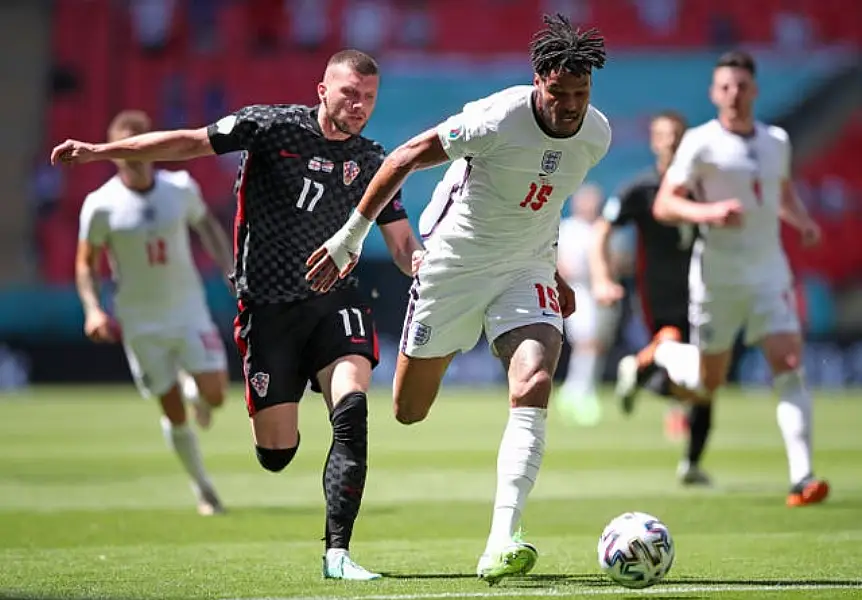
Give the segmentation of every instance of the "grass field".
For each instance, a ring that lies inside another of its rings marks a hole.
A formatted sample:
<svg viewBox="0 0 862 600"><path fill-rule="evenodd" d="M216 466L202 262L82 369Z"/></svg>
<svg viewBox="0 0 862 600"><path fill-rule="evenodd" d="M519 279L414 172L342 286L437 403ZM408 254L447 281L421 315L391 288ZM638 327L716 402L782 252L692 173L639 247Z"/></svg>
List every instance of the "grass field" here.
<svg viewBox="0 0 862 600"><path fill-rule="evenodd" d="M149 599L330 599L407 600L528 596L658 598L862 598L862 393L818 394L815 435L818 473L831 479L834 494L824 506L785 509L786 467L772 399L766 394L726 393L717 409L715 434L705 464L718 484L713 490L689 491L675 485L674 468L681 448L663 439L661 420L664 405L645 396L634 418L624 420L609 403L603 423L592 429L571 428L552 413L545 463L524 518L527 538L539 547L541 558L532 576L490 588L472 575L487 532L494 487L496 447L507 415L503 391L445 391L427 422L405 428L392 419L387 390L378 391L372 400L369 482L352 552L360 563L389 575L381 581L361 583L323 581L320 572L323 507L320 475L330 435L321 402L310 396L303 406L303 444L295 461L283 474L268 474L256 464L239 391L202 439L207 461L230 514L214 518L197 517L187 482L173 456L164 447L154 406L136 398L130 386L118 388L45 388L18 396L0 397L0 598ZM617 587L599 573L596 560L597 537L608 520L627 509L655 513L668 524L677 544L677 560L666 582L639 593Z"/></svg>

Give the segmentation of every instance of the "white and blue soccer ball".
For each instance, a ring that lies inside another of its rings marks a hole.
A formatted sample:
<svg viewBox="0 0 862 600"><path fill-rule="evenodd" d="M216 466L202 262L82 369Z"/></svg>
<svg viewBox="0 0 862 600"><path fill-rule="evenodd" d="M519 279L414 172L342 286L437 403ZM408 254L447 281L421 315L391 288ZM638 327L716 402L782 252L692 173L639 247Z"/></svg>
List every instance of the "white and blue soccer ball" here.
<svg viewBox="0 0 862 600"><path fill-rule="evenodd" d="M645 588L653 585L663 579L672 566L675 555L674 542L666 525L657 517L641 512L627 512L613 519L603 530L597 547L599 566L613 581L627 588Z"/></svg>

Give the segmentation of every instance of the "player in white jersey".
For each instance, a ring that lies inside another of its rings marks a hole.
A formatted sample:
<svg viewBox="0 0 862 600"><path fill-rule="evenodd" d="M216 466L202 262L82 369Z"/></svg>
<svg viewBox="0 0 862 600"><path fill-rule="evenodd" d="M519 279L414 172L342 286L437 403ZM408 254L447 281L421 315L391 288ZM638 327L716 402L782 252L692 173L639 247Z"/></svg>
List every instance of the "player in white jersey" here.
<svg viewBox="0 0 862 600"><path fill-rule="evenodd" d="M515 86L466 105L463 111L400 146L383 162L347 224L310 257L308 278L316 289L325 290L353 268L372 223L412 171L455 161L446 177L454 179L454 168L462 177L432 223L423 229L426 249L411 290L393 388L396 420L408 425L426 418L449 363L457 353L473 348L483 331L508 374L510 414L498 454L498 483L490 536L477 568L478 574L492 584L505 576L527 573L537 561L537 551L516 533L522 511L539 470L544 449L547 406L562 342L563 318L574 311L574 292L556 273L556 242L563 203L582 183L587 173L607 152L611 135L607 118L589 103L593 70L605 64L604 41L595 30L576 32L564 16L545 17L546 26L532 41L533 86Z"/></svg>
<svg viewBox="0 0 862 600"><path fill-rule="evenodd" d="M222 405L227 384L225 349L206 304L203 286L190 249L189 227L194 227L209 252L226 274L232 267L232 252L227 236L202 199L197 184L187 171L154 170L150 162L116 161L117 174L87 197L80 212L80 229L76 265L77 288L85 311L85 334L97 343L122 341L134 379L142 395L159 397L163 414L161 425L167 444L174 450L192 481L200 513L207 516L224 510L204 467L195 431L188 426L183 394L199 394L200 398L194 398L198 422L203 427L209 427L211 409ZM111 141L150 131L150 119L140 111L123 111L114 118L107 132ZM113 301L117 327L100 302L97 283L99 262L103 251L107 251L117 290Z"/></svg>
<svg viewBox="0 0 862 600"><path fill-rule="evenodd" d="M620 304L599 305L591 291L590 253L595 237L594 225L603 201L603 193L597 185L585 184L573 195L570 202L571 216L562 220L559 234L557 267L560 274L575 292L577 300L577 311L565 320L565 332L571 349L566 378L555 401L564 416L581 425L595 425L601 417L601 409L596 388L604 368L604 358L613 341L620 314ZM614 244L611 254L617 267L624 258L619 244Z"/></svg>
<svg viewBox="0 0 862 600"><path fill-rule="evenodd" d="M813 475L811 451L811 425L812 399L802 374L802 336L793 297L791 273L780 241L779 226L781 219L799 230L806 243L817 243L821 233L797 197L791 179L791 146L786 131L754 119L753 106L757 92L754 60L744 52L729 52L720 58L714 70L710 97L718 110L717 118L687 132L666 174L653 208L656 218L670 222L687 221L703 225L701 238L696 242L690 273L690 316L693 340L700 346L703 384L710 395L725 382L735 336L744 328L746 343L759 345L770 365L779 397L777 417L787 450L791 487L787 502L790 507L820 502L828 495L828 484ZM699 202L687 199L692 192Z"/></svg>

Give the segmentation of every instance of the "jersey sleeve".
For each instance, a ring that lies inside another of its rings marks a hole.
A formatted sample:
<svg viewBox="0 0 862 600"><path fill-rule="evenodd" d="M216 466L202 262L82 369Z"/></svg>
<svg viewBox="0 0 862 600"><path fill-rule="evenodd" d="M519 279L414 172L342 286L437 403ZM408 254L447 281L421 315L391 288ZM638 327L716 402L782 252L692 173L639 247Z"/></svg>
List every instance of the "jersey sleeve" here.
<svg viewBox="0 0 862 600"><path fill-rule="evenodd" d="M776 127L772 127L774 133L780 144L780 148L782 153L781 158L781 179L784 180L792 178L792 156L793 152L792 147L792 143L787 132L783 129Z"/></svg>
<svg viewBox="0 0 862 600"><path fill-rule="evenodd" d="M200 222L208 213L208 208L202 196L199 184L189 173L185 185L186 189L187 209L187 219L188 223L194 225Z"/></svg>
<svg viewBox="0 0 862 600"><path fill-rule="evenodd" d="M390 202L386 205L377 218L375 222L379 225L382 225L400 220L407 219L407 213L403 205L401 189L399 190Z"/></svg>
<svg viewBox="0 0 862 600"><path fill-rule="evenodd" d="M602 217L614 227L623 226L640 218L651 209L645 194L641 193L641 188L636 185L629 185L607 199L602 209Z"/></svg>
<svg viewBox="0 0 862 600"><path fill-rule="evenodd" d="M665 175L666 179L673 185L683 185L691 189L700 175L701 155L701 148L700 137L695 130L690 130L685 133L675 154L672 162Z"/></svg>
<svg viewBox="0 0 862 600"><path fill-rule="evenodd" d="M498 118L494 116L491 103L484 103L477 105L469 105L460 113L452 116L437 126L436 133L447 155L453 160L460 158L480 156L487 153L493 146L498 134Z"/></svg>
<svg viewBox="0 0 862 600"><path fill-rule="evenodd" d="M88 195L81 209L79 220L79 241L85 241L96 247L100 247L106 245L109 230L107 216L95 197Z"/></svg>
<svg viewBox="0 0 862 600"><path fill-rule="evenodd" d="M217 155L246 150L251 150L262 131L265 131L272 119L272 107L265 105L250 105L242 108L234 113L228 115L209 125L207 130L211 146Z"/></svg>

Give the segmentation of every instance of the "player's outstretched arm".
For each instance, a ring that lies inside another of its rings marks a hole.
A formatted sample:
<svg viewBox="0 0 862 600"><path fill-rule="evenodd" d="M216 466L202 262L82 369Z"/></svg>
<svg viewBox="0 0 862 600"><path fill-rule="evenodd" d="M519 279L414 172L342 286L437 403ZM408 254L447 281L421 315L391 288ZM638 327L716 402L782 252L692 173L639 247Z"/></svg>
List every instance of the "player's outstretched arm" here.
<svg viewBox="0 0 862 600"><path fill-rule="evenodd" d="M368 219L373 221L401 187L409 175L414 171L438 166L451 160L445 151L435 129L430 129L415 137L397 148L386 158L366 189L362 199L357 207L357 211Z"/></svg>
<svg viewBox="0 0 862 600"><path fill-rule="evenodd" d="M346 277L357 263L364 242L374 221L413 171L434 167L450 160L439 139L436 129L431 129L413 138L392 152L384 161L368 185L362 199L344 226L310 256L306 264L311 268L306 276L314 291L327 292L338 279Z"/></svg>
<svg viewBox="0 0 862 600"><path fill-rule="evenodd" d="M206 128L150 132L111 142L95 144L77 140L69 139L55 147L51 154L51 164L63 163L70 164L79 164L96 161L109 160L132 160L144 162L185 160L215 154Z"/></svg>

